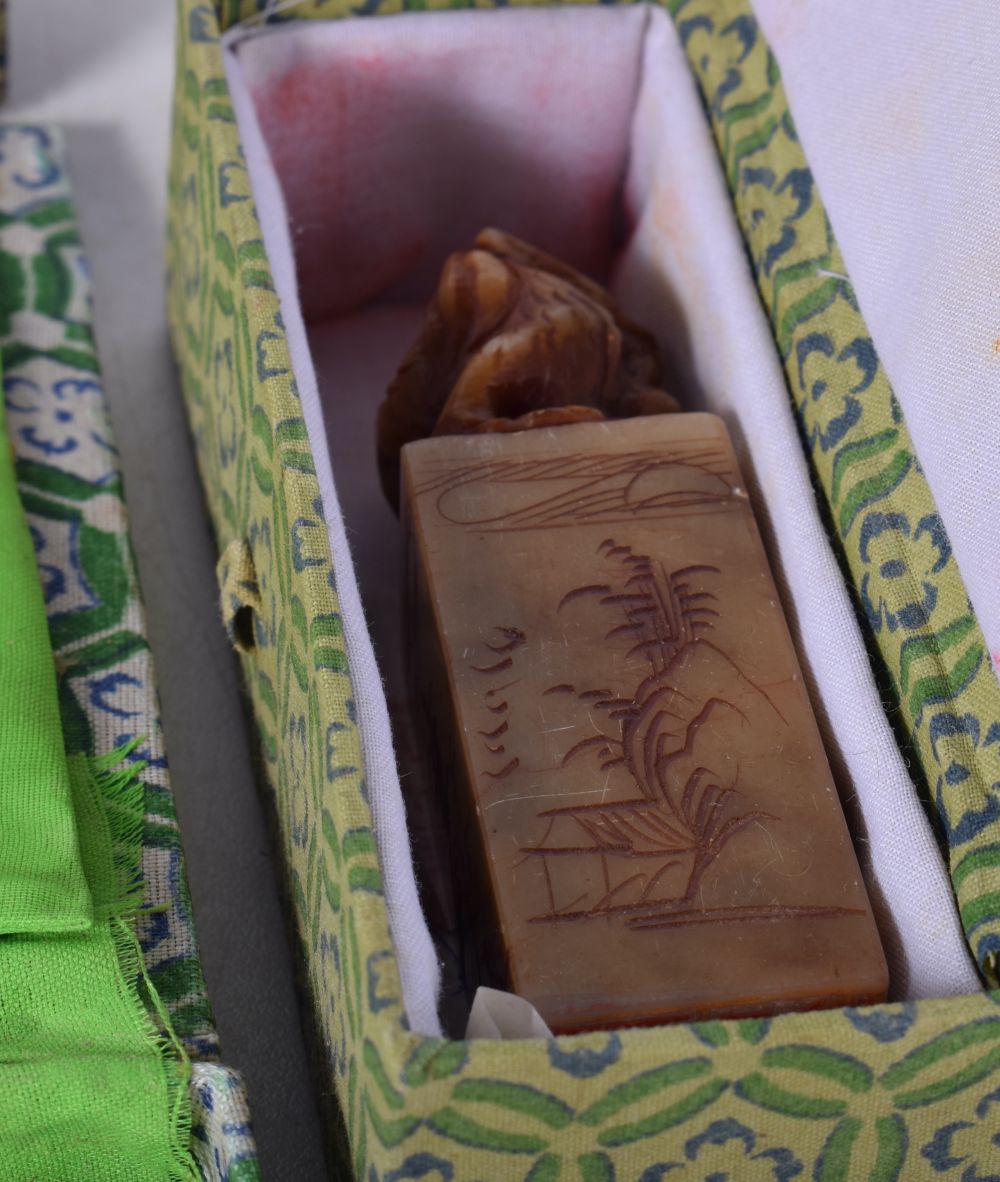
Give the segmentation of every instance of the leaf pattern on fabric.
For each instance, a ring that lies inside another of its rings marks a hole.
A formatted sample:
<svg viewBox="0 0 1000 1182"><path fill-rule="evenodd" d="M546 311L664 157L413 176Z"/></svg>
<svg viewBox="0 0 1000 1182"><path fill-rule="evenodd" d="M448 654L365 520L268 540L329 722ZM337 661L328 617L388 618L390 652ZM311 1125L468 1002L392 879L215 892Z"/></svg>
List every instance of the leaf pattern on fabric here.
<svg viewBox="0 0 1000 1182"><path fill-rule="evenodd" d="M313 0L273 11L255 0L181 1L170 208L170 317L184 390L220 551L245 540L252 557L259 605L255 646L242 659L259 729L263 776L273 812L329 1107L332 1150L343 1173L367 1182L555 1179L586 1182L688 1178L899 1179L927 1173L925 1146L986 1161L991 1150L991 1121L977 1118L1000 1032L1000 1010L990 994L913 1004L511 1043L457 1042L419 1037L406 1028L366 791L352 686L338 631L339 603L297 391L235 125L206 115L210 107L229 107L217 35L240 18L321 19L399 11L400 1ZM948 712L935 698L981 676L963 657L977 641L941 581L953 565L931 505L899 508L907 520L873 532L885 496L907 490L919 473L891 395L875 427L866 418L883 379L804 160L770 162L769 146L796 144L774 61L742 0L676 0L667 5L698 72L731 184L739 185L750 252L776 299L772 320L814 458L839 479L833 519L855 551L858 568L892 645L924 634L920 611L942 637L931 653L911 645L906 662L908 700L921 705L921 729ZM991 725L980 713L977 731L939 722L930 763L944 771L971 747L987 749ZM949 687L935 683L942 654ZM867 522L868 559L859 549Z"/></svg>
<svg viewBox="0 0 1000 1182"><path fill-rule="evenodd" d="M79 235L61 133L52 127L0 124L0 351L4 367L3 396L21 500L29 523L44 592L49 634L57 665L63 730L69 752L101 756L141 739L129 759L139 766L146 799L142 856L145 912L137 926L145 965L174 1028L193 1060L218 1058L218 1041L201 971L156 698L154 666L145 633L145 616L130 546L122 480L93 338L90 280ZM232 1135L203 1101L203 1091L193 1088L195 1148L208 1147L199 1160L207 1179L227 1178L228 1163L240 1163L240 1178L255 1177L256 1159L250 1131Z"/></svg>

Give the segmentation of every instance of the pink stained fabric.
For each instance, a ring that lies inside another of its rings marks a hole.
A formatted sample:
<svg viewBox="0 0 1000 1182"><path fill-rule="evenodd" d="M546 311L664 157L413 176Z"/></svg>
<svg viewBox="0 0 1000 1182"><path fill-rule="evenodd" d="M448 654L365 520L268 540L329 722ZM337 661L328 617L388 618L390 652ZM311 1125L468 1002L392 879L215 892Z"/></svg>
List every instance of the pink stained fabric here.
<svg viewBox="0 0 1000 1182"><path fill-rule="evenodd" d="M529 24L505 12L484 46L479 14L460 14L425 37L407 20L338 22L316 38L254 38L240 49L240 60L284 194L298 256L300 296L307 321L341 314L376 296L390 301L429 297L446 254L466 247L481 228L485 208L498 225L594 275L605 276L623 236L620 194L628 163L629 130L637 92L646 12L638 8L615 15L614 36L608 36L608 14L600 10L546 11Z"/></svg>

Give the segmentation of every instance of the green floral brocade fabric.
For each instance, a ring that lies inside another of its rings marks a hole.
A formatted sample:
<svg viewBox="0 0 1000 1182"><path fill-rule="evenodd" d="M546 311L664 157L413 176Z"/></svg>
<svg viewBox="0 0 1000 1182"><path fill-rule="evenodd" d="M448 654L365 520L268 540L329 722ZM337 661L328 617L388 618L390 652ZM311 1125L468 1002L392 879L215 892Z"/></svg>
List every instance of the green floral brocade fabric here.
<svg viewBox="0 0 1000 1182"><path fill-rule="evenodd" d="M170 204L170 313L174 343L220 551L241 554L241 579L254 585L252 643L240 642L258 730L263 774L271 804L330 1114L331 1141L354 1177L372 1182L418 1178L444 1182L627 1182L665 1178L836 1179L962 1178L962 1171L989 1172L1000 1127L1000 1010L991 994L920 1003L522 1042L453 1042L414 1035L406 1027L382 886L326 528L285 334L245 167L218 44L220 23L255 14L263 6L180 0ZM692 55L725 84L730 52L764 64L760 109L780 102L776 73L746 6L705 3L675 15ZM359 8L321 1L284 9L280 17L351 15ZM841 478L845 491L865 469L859 455ZM910 655L907 686L928 675ZM805 360L837 362L839 334L827 352ZM817 314L811 330L842 333ZM838 279L837 297L849 305L849 285ZM735 20L749 46L736 34L721 31ZM785 201L791 182L771 199ZM728 111L728 89L716 103Z"/></svg>
<svg viewBox="0 0 1000 1182"><path fill-rule="evenodd" d="M108 415L92 323L90 279L79 233L63 138L58 128L0 123L0 339L7 421L20 494L28 519L42 582L50 640L58 662L60 711L69 752L101 756L143 737L132 759L144 765L140 773L146 796L143 867L150 918L142 923L148 969L178 1031L193 1055L214 1058L219 1052L198 958L185 875L179 869L181 846L155 697L152 658L145 632L145 615L130 548L122 478Z"/></svg>
<svg viewBox="0 0 1000 1182"><path fill-rule="evenodd" d="M115 1182L162 1182L193 1178L193 1163L185 1150L191 1115L186 1093L190 1065L166 1024L159 1030L141 990L149 981L143 974L135 921L141 897L140 864L143 790L134 765L115 774L112 761L65 755L53 659L31 536L21 507L0 406L0 585L4 589L0 633L0 887L0 1175L12 1182L82 1182L99 1177Z"/></svg>
<svg viewBox="0 0 1000 1182"><path fill-rule="evenodd" d="M62 134L51 126L0 123L0 354L3 360L7 439L0 431L0 447L12 449L18 490L30 533L22 539L40 578L44 612L37 621L54 656L59 690L51 695L65 780L63 741L76 760L132 749L125 762L135 771L142 817L141 850L143 905L135 917L145 971L186 1052L195 1060L190 1089L193 1104L192 1147L207 1182L258 1176L243 1084L236 1072L206 1061L218 1059L218 1041L202 977L156 693L155 674L129 536L124 491L92 327L90 278L80 238ZM51 816L48 825L32 832L51 863L65 846ZM19 686L14 701L22 720L14 724L23 736L43 715ZM12 860L0 855L0 884ZM0 834L12 831L0 806ZM4 588L4 619L11 617ZM0 1178L4 1174L0 1126ZM60 874L63 889L73 878Z"/></svg>

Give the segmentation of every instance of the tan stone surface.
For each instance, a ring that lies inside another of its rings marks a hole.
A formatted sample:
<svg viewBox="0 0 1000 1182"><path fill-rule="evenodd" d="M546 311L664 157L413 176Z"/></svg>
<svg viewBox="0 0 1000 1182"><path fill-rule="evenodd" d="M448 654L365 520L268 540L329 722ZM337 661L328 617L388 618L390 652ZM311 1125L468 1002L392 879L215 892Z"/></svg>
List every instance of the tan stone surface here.
<svg viewBox="0 0 1000 1182"><path fill-rule="evenodd" d="M453 820L453 842L468 852L457 888L481 933L481 971L497 977L505 959L511 988L531 1000L556 1031L877 1001L886 994L885 964L856 859L781 607L725 428L713 415L692 414L568 426L522 434L441 438L409 445L403 462L416 692L431 713L431 728Z"/></svg>

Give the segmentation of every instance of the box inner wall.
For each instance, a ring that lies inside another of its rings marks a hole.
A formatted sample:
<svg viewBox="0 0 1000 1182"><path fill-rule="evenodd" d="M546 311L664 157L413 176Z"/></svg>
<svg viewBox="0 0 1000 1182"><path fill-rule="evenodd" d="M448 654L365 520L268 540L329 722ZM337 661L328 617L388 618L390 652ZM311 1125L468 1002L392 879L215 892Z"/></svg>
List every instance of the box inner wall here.
<svg viewBox="0 0 1000 1182"><path fill-rule="evenodd" d="M664 114L663 71L688 68L668 37L664 13L637 9L491 13L493 37L483 37L483 14L449 14L447 20L346 21L323 27L326 37L260 38L240 46L240 59L286 201L295 250L300 299L319 387L330 457L361 594L392 717L400 773L418 858L434 830L433 818L423 813L406 690L399 590L403 584L398 523L381 495L374 460L374 419L386 387L416 333L447 252L467 246L480 227L497 224L564 258L611 286L629 313L656 332L686 409L711 409L728 420L768 541L769 515L731 388L742 376L730 366L707 366L687 322L712 304L697 263L713 246L710 223L692 225L676 192L691 181ZM446 877L423 871L424 905L432 924L444 931L450 915ZM795 629L795 615L774 550L771 558ZM892 918L883 914L883 938L892 943Z"/></svg>

